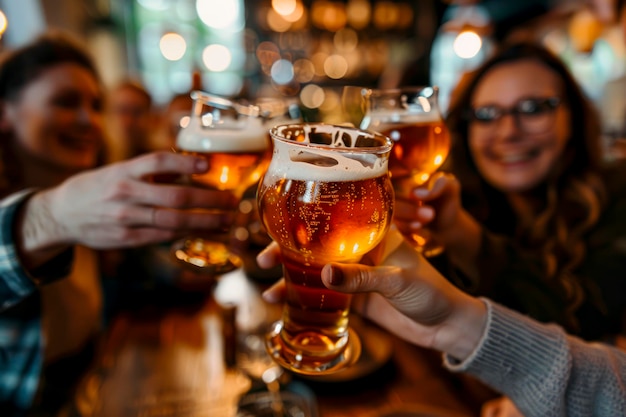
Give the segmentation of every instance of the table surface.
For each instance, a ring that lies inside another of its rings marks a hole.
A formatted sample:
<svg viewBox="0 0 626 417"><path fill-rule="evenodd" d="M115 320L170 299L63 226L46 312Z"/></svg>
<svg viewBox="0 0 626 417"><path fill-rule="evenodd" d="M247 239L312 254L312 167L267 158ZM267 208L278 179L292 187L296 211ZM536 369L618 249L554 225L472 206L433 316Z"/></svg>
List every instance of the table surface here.
<svg viewBox="0 0 626 417"><path fill-rule="evenodd" d="M265 387L258 377L268 365L266 356L248 366L241 365L244 358L241 340L251 340L280 314L280 306L267 304L260 298L260 286L239 270L225 276L212 291L192 291L187 298L178 291L178 302L143 306L125 311L114 318L103 338L94 366L82 383L73 405L74 411L82 417L118 417L143 416L173 417L234 416L238 400L247 391ZM319 417L349 417L402 416L459 417L479 415L479 404L492 396L492 392L468 377L449 373L441 365L441 354L414 346L355 316L350 320L363 341L363 357L354 369L326 378L304 378L286 373L281 380L285 389L297 385L313 395Z"/></svg>

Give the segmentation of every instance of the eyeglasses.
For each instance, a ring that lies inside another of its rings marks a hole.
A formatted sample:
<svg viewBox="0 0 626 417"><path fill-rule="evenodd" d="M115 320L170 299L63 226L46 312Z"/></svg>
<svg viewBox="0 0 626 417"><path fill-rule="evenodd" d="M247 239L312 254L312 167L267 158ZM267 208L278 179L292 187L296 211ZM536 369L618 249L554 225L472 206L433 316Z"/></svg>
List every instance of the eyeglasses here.
<svg viewBox="0 0 626 417"><path fill-rule="evenodd" d="M547 131L552 124L554 112L561 103L560 97L549 97L547 98L527 98L520 100L512 107L506 109L496 105L490 105L478 107L471 110L469 115L471 120L483 125L492 125L508 114L514 116L518 128L526 133L541 133Z"/></svg>

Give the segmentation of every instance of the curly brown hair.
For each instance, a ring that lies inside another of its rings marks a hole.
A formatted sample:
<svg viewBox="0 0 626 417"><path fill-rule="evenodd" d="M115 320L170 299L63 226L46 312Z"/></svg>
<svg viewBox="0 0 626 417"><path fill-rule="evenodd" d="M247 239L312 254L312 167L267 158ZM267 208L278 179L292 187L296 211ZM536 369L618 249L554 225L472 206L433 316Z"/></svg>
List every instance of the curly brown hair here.
<svg viewBox="0 0 626 417"><path fill-rule="evenodd" d="M585 236L596 224L606 204L607 192L602 177L602 170L604 164L600 120L596 110L587 98L561 59L540 45L526 42L503 44L496 53L478 68L464 77L453 94L446 122L451 132L453 144L445 169L455 173L462 185L464 206L490 231L512 237L525 250L541 250L547 279L554 280L563 288L572 312L584 301L584 292L581 284L573 274L584 258L586 250ZM472 97L477 86L486 74L499 65L529 59L539 62L557 75L563 82L563 99L571 113L571 136L561 157L545 182L528 197L539 203L540 209L529 224L520 224L505 196L485 181L477 169L471 156L468 143L469 113Z"/></svg>

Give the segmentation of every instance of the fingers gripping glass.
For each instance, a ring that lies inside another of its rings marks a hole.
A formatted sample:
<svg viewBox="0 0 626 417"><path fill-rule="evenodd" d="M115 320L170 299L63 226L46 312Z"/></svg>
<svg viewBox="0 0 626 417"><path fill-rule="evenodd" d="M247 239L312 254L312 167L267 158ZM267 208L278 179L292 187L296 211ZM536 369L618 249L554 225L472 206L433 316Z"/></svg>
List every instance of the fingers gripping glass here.
<svg viewBox="0 0 626 417"><path fill-rule="evenodd" d="M188 180L191 185L209 189L231 191L237 199L241 199L245 191L260 179L270 159L270 141L268 131L272 124L286 112L286 103L279 101L266 101L250 105L234 102L222 97L212 95L199 91L194 91L191 95L194 105L188 122L180 131L177 137L176 147L178 152L201 156L209 162L209 169L206 173L192 175ZM193 235L174 243L172 251L176 259L184 265L200 272L216 275L224 273L241 266L242 262L229 244L232 224L224 224L223 233L198 231ZM216 210L206 209L207 213L216 213Z"/></svg>
<svg viewBox="0 0 626 417"><path fill-rule="evenodd" d="M488 125L497 122L506 115L512 115L515 119L517 127L521 130L527 133L541 133L547 131L552 124L554 112L561 103L560 97L550 97L548 98L528 98L520 100L511 108L505 108L495 105L489 105L477 107L471 110L470 115L472 120L484 125Z"/></svg>

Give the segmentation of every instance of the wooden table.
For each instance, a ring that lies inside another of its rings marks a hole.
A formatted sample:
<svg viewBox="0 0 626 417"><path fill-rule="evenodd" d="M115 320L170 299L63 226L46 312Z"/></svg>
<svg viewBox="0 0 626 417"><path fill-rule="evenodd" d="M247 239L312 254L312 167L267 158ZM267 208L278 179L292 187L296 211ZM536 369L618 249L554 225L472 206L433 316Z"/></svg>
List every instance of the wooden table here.
<svg viewBox="0 0 626 417"><path fill-rule="evenodd" d="M95 366L83 382L74 404L76 414L83 417L175 417L234 416L238 398L258 381L252 380L236 366L236 335L251 333L275 319L279 314L280 306L270 306L262 301L258 287L243 274L235 272L221 280L214 292L196 293L192 297L163 305L145 305L118 315L111 324L103 340ZM374 356L381 354L381 347L389 346L388 354L376 359L366 374L354 378L340 378L322 381L293 377L291 384L300 384L314 392L320 417L372 417L385 415L406 416L458 417L478 415L478 403L491 395L490 391L466 378L450 374L442 368L440 354L405 343L376 327L355 317L354 324L358 326L357 332L364 335L365 356L371 348ZM412 414L390 414L390 410L413 410Z"/></svg>

